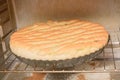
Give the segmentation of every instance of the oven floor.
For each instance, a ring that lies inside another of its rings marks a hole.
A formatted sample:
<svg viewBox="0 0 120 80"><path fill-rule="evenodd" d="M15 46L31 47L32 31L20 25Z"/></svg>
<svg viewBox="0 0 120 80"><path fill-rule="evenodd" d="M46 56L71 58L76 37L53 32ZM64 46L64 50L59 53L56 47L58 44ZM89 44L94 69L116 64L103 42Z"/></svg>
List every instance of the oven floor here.
<svg viewBox="0 0 120 80"><path fill-rule="evenodd" d="M119 77L120 73L85 73L71 74L64 74L60 75L62 74L57 74L53 77L50 77L49 74L35 73L22 73L24 74L19 73L15 74L17 73L11 73L13 74L8 74L10 75L2 80L119 80L120 79L120 75Z"/></svg>

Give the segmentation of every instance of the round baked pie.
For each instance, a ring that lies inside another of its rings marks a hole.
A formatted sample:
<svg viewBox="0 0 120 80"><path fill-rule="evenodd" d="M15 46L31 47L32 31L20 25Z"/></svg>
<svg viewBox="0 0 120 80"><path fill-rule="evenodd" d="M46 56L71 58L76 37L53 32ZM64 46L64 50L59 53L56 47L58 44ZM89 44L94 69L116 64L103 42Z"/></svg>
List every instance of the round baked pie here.
<svg viewBox="0 0 120 80"><path fill-rule="evenodd" d="M13 53L18 56L23 58L33 60L52 61L64 60L77 58L92 54L97 51L98 51L104 47L107 44L108 40L108 34L104 27L102 25L86 21L74 20L70 20L68 21L49 21L45 23L37 23L30 26L25 27L13 33L10 38L10 47Z"/></svg>

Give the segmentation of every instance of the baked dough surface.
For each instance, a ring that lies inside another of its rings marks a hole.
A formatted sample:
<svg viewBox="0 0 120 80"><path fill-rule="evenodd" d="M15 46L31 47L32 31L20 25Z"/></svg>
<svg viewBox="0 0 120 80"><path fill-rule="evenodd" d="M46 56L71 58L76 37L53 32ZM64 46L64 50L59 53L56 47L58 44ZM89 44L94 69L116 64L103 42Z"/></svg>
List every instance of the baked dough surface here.
<svg viewBox="0 0 120 80"><path fill-rule="evenodd" d="M78 58L78 57L88 55L102 48L107 44L108 40L108 34L104 27L99 24L89 22L85 21L75 20L70 20L68 21L58 21L60 22L54 21L49 21L45 23L37 23L33 25L25 27L13 33L10 38L10 47L13 53L18 56L23 57L27 59L36 60L63 60L67 59Z"/></svg>

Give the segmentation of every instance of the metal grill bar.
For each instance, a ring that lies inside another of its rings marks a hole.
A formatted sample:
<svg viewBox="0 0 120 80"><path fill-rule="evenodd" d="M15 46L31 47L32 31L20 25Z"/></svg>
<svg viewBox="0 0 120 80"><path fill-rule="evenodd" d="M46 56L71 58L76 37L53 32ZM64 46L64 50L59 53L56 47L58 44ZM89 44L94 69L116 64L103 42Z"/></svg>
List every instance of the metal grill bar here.
<svg viewBox="0 0 120 80"><path fill-rule="evenodd" d="M9 35L13 33L14 31L15 30L10 30L7 34L2 37L2 41L9 37Z"/></svg>
<svg viewBox="0 0 120 80"><path fill-rule="evenodd" d="M27 69L28 65L28 63L24 69L25 71Z"/></svg>
<svg viewBox="0 0 120 80"><path fill-rule="evenodd" d="M112 52L114 65L114 69L116 69L115 59L114 54L112 41L110 39L111 44Z"/></svg>
<svg viewBox="0 0 120 80"><path fill-rule="evenodd" d="M10 57L11 56L13 55L11 54L9 54L9 55L0 65L1 68Z"/></svg>
<svg viewBox="0 0 120 80"><path fill-rule="evenodd" d="M5 68L6 70L9 69L10 66L12 65L16 58L14 58L12 62Z"/></svg>
<svg viewBox="0 0 120 80"><path fill-rule="evenodd" d="M106 68L105 67L105 54L103 49L103 53L104 63L104 72Z"/></svg>
<svg viewBox="0 0 120 80"><path fill-rule="evenodd" d="M22 62L19 62L14 69L16 71L17 71L19 66L20 66Z"/></svg>
<svg viewBox="0 0 120 80"><path fill-rule="evenodd" d="M119 73L120 71L120 70L116 70L113 69L109 70L95 70L97 71L91 70L93 71L89 70L91 71L83 70L84 71L80 70L82 71L77 70L76 72L76 70L66 71L65 70L57 71L51 70L53 71L40 71L38 70L39 71L31 70L26 70L28 71L24 70L6 70L0 71L1 74L1 72L8 73L12 73L10 72L15 73L82 73L80 72L85 73L109 73L107 72L114 73Z"/></svg>

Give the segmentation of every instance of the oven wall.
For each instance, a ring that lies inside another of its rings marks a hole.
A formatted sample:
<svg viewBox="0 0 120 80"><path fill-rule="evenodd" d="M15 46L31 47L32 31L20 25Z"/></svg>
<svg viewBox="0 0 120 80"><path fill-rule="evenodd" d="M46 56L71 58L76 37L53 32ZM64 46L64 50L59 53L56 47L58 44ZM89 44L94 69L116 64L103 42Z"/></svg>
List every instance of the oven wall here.
<svg viewBox="0 0 120 80"><path fill-rule="evenodd" d="M87 20L99 23L104 25L105 26L113 26L111 27L119 26L120 12L120 0L33 0L8 0L8 4L9 3L13 5L13 7L10 6L10 9L11 13L15 13L13 14L15 15L11 14L13 22L17 21L15 22L17 23L13 23L15 27L15 25L19 28L23 27L24 26L30 25L34 23L49 20L55 20L66 19L70 19L77 18L83 20Z"/></svg>

